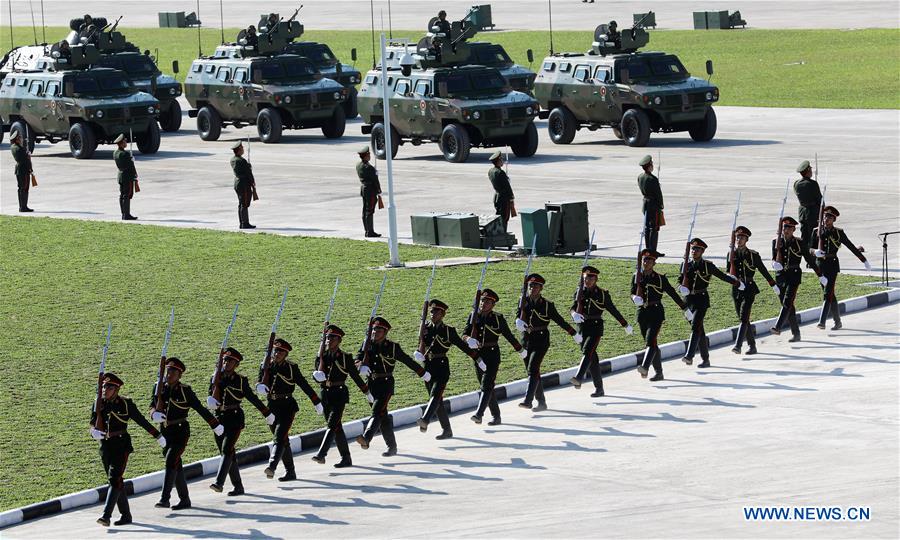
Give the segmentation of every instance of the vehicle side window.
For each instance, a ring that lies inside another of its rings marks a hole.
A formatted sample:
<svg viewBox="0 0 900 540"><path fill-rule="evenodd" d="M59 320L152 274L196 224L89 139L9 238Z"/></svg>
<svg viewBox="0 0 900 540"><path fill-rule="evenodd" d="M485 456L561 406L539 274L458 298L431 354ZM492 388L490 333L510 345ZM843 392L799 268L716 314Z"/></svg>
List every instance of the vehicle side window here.
<svg viewBox="0 0 900 540"><path fill-rule="evenodd" d="M13 86L15 83L15 78L9 77L7 77L5 83L6 81L6 86Z"/></svg>
<svg viewBox="0 0 900 540"><path fill-rule="evenodd" d="M60 95L60 83L56 81L52 81L47 83L45 95L53 97L56 97Z"/></svg>
<svg viewBox="0 0 900 540"><path fill-rule="evenodd" d="M545 71L550 72L554 71L555 67L555 62L551 62L547 61L549 62L544 62L542 69Z"/></svg>
<svg viewBox="0 0 900 540"><path fill-rule="evenodd" d="M365 81L365 83L371 85L376 83L378 79L379 78L375 75L367 75Z"/></svg>
<svg viewBox="0 0 900 540"><path fill-rule="evenodd" d="M203 65L198 63L192 66L192 71L196 73L198 73L202 71L203 67Z"/></svg>
<svg viewBox="0 0 900 540"><path fill-rule="evenodd" d="M395 86L395 93L399 95L405 95L410 93L411 87L411 82L407 79L399 79Z"/></svg>
<svg viewBox="0 0 900 540"><path fill-rule="evenodd" d="M609 81L611 73L609 67L599 66L596 70L594 77L597 81L605 83Z"/></svg>
<svg viewBox="0 0 900 540"><path fill-rule="evenodd" d="M27 85L28 82L27 79L19 79L18 81L18 85L19 87L23 87Z"/></svg>
<svg viewBox="0 0 900 540"><path fill-rule="evenodd" d="M249 74L247 68L236 68L235 71L234 78L235 82L241 83L245 83L249 82Z"/></svg>
<svg viewBox="0 0 900 540"><path fill-rule="evenodd" d="M586 65L578 65L575 69L573 76L573 78L579 81L586 82L590 79L590 67Z"/></svg>
<svg viewBox="0 0 900 540"><path fill-rule="evenodd" d="M33 81L29 88L29 93L35 96L39 96L42 95L42 91L43 85L41 81Z"/></svg>
<svg viewBox="0 0 900 540"><path fill-rule="evenodd" d="M219 67L216 78L222 82L228 82L231 77L230 76L231 72L229 68L225 67Z"/></svg>
<svg viewBox="0 0 900 540"><path fill-rule="evenodd" d="M213 73L215 69L215 65L214 64L210 64L205 66L205 72L209 74Z"/></svg>
<svg viewBox="0 0 900 540"><path fill-rule="evenodd" d="M420 80L416 82L414 93L418 96L426 96L430 95L430 82L426 80Z"/></svg>
<svg viewBox="0 0 900 540"><path fill-rule="evenodd" d="M571 64L568 62L564 62L560 64L559 72L567 72L570 70Z"/></svg>

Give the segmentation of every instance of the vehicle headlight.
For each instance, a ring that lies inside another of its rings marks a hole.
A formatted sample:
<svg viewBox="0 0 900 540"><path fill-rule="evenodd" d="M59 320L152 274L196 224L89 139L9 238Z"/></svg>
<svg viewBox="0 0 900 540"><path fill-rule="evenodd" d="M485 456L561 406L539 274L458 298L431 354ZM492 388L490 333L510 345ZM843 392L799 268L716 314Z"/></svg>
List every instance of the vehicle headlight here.
<svg viewBox="0 0 900 540"><path fill-rule="evenodd" d="M706 100L708 101L712 100L712 94L711 92L707 92L705 96Z"/></svg>
<svg viewBox="0 0 900 540"><path fill-rule="evenodd" d="M341 97L341 93L336 91L333 95L334 99L339 100Z"/></svg>
<svg viewBox="0 0 900 540"><path fill-rule="evenodd" d="M526 108L526 114L528 115L532 115L534 111L532 107L530 106Z"/></svg>
<svg viewBox="0 0 900 540"><path fill-rule="evenodd" d="M102 118L104 114L102 110L98 110L97 112L96 110L95 116L98 118Z"/></svg>
<svg viewBox="0 0 900 540"><path fill-rule="evenodd" d="M349 82L352 84L354 84L358 82L358 80L356 76L350 76L349 78Z"/></svg>
<svg viewBox="0 0 900 540"><path fill-rule="evenodd" d="M481 116L480 111L474 111L472 114L472 118L476 120L479 119L480 119Z"/></svg>
<svg viewBox="0 0 900 540"><path fill-rule="evenodd" d="M155 107L151 105L150 107L149 105L147 109L148 113L152 114L156 111Z"/></svg>
<svg viewBox="0 0 900 540"><path fill-rule="evenodd" d="M291 96L285 96L284 99L284 103L289 104L290 104L292 100Z"/></svg>
<svg viewBox="0 0 900 540"><path fill-rule="evenodd" d="M173 96L176 95L177 90L174 87L169 89L169 94Z"/></svg>
<svg viewBox="0 0 900 540"><path fill-rule="evenodd" d="M662 100L660 96L658 96L654 98L653 103L656 105L660 105L662 102Z"/></svg>

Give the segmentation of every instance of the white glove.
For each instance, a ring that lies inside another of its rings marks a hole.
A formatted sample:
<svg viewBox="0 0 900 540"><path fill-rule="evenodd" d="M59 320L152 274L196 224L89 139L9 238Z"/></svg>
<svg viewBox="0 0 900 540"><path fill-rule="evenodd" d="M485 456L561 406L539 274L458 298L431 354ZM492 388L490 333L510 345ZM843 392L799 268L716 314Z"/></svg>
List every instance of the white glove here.
<svg viewBox="0 0 900 540"><path fill-rule="evenodd" d="M167 443L166 438L162 435L160 435L156 440L160 447L165 448Z"/></svg>
<svg viewBox="0 0 900 540"><path fill-rule="evenodd" d="M368 392L366 396L367 399L370 404L373 404L375 400L375 399L371 392Z"/></svg>
<svg viewBox="0 0 900 540"><path fill-rule="evenodd" d="M359 373L362 377L366 377L370 375L371 373L371 369L367 366L364 365L359 368Z"/></svg>
<svg viewBox="0 0 900 540"><path fill-rule="evenodd" d="M515 323L516 328L521 332L525 332L527 326L525 322L519 318L516 318Z"/></svg>
<svg viewBox="0 0 900 540"><path fill-rule="evenodd" d="M317 370L312 373L312 375L313 379L317 382L324 382L327 378L326 374L322 371Z"/></svg>
<svg viewBox="0 0 900 540"><path fill-rule="evenodd" d="M221 403L212 396L208 396L207 399L207 404L208 408L217 408L220 404Z"/></svg>
<svg viewBox="0 0 900 540"><path fill-rule="evenodd" d="M430 372L426 371L425 371L423 375L421 377L424 382L430 382L431 378L432 378Z"/></svg>
<svg viewBox="0 0 900 540"><path fill-rule="evenodd" d="M826 254L823 250L816 249L814 253L815 257L820 258L824 258Z"/></svg>
<svg viewBox="0 0 900 540"><path fill-rule="evenodd" d="M624 329L627 335L632 335L634 331L633 326L629 324Z"/></svg>
<svg viewBox="0 0 900 540"><path fill-rule="evenodd" d="M772 286L772 288L775 294L780 296L780 287L776 284Z"/></svg>
<svg viewBox="0 0 900 540"><path fill-rule="evenodd" d="M476 349L480 346L479 342L475 339L471 337L470 337L466 339L466 341L467 345L472 349Z"/></svg>
<svg viewBox="0 0 900 540"><path fill-rule="evenodd" d="M166 415L163 413L158 411L154 411L151 415L151 421L158 423L163 423L166 419Z"/></svg>
<svg viewBox="0 0 900 540"><path fill-rule="evenodd" d="M216 436L222 436L224 433L224 427L221 423L213 428L213 431Z"/></svg>
<svg viewBox="0 0 900 540"><path fill-rule="evenodd" d="M746 286L744 282L740 281L739 280L738 286L738 290L741 291L745 290Z"/></svg>
<svg viewBox="0 0 900 540"><path fill-rule="evenodd" d="M324 415L324 407L322 403L320 402L315 405L315 409L317 414L320 415Z"/></svg>
<svg viewBox="0 0 900 540"><path fill-rule="evenodd" d="M682 296L686 296L691 292L688 288L683 285L679 285L678 290L678 291Z"/></svg>
<svg viewBox="0 0 900 540"><path fill-rule="evenodd" d="M690 308L686 308L684 311L684 315L686 319L688 322L692 322L694 318L695 314L694 313Z"/></svg>
<svg viewBox="0 0 900 540"><path fill-rule="evenodd" d="M98 430L97 429L92 427L90 430L90 435L93 439L98 440L98 441L103 439L105 435L105 432Z"/></svg>
<svg viewBox="0 0 900 540"><path fill-rule="evenodd" d="M262 383L257 383L256 388L257 393L262 394L268 394L269 390L269 389L266 385Z"/></svg>
<svg viewBox="0 0 900 540"><path fill-rule="evenodd" d="M420 351L416 350L413 356L416 361L420 363L424 363L426 359L424 355Z"/></svg>
<svg viewBox="0 0 900 540"><path fill-rule="evenodd" d="M524 359L528 356L528 352L527 349L523 348L519 351L520 356Z"/></svg>
<svg viewBox="0 0 900 540"><path fill-rule="evenodd" d="M774 271L782 271L783 269L783 265L777 261L773 260L771 266Z"/></svg>
<svg viewBox="0 0 900 540"><path fill-rule="evenodd" d="M632 296L632 300L635 305L639 307L643 305L645 303L644 302L643 298L637 295L633 295L635 296Z"/></svg>
<svg viewBox="0 0 900 540"><path fill-rule="evenodd" d="M827 287L828 283L828 278L824 276L819 276L819 278L818 278L820 283L823 287Z"/></svg>
<svg viewBox="0 0 900 540"><path fill-rule="evenodd" d="M273 413L271 413L267 416L266 416L265 420L268 425L273 425L275 421L275 417Z"/></svg>
<svg viewBox="0 0 900 540"><path fill-rule="evenodd" d="M482 371L486 371L487 367L484 361L480 358L477 361L477 365Z"/></svg>
<svg viewBox="0 0 900 540"><path fill-rule="evenodd" d="M583 341L583 336L579 333L577 333L572 336L576 344L581 344Z"/></svg>
<svg viewBox="0 0 900 540"><path fill-rule="evenodd" d="M584 316L583 315L578 313L579 312L572 311L571 314L572 319L576 324L580 324L584 322L585 320Z"/></svg>
<svg viewBox="0 0 900 540"><path fill-rule="evenodd" d="M871 271L872 269L871 265L868 260L864 260L866 261L863 261L865 269L868 271Z"/></svg>

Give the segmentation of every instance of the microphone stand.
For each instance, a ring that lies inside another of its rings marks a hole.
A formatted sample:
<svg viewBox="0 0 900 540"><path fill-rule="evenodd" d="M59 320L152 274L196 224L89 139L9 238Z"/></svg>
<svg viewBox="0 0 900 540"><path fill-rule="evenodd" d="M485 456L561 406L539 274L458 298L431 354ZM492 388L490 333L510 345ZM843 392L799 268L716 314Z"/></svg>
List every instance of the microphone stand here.
<svg viewBox="0 0 900 540"><path fill-rule="evenodd" d="M888 255L888 246L887 239L889 235L900 234L900 231L879 233L877 236L881 237L883 254L882 261L882 284L887 285L889 280L888 269L889 262Z"/></svg>

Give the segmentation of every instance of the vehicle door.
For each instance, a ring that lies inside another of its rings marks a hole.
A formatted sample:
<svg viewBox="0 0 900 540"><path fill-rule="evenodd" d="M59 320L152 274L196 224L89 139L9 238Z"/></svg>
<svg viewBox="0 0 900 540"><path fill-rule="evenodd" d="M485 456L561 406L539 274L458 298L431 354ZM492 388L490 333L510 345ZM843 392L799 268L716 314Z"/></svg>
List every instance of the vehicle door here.
<svg viewBox="0 0 900 540"><path fill-rule="evenodd" d="M414 127L413 130L426 136L436 136L440 134L441 128L440 122L437 122L435 107L432 91L432 82L428 79L421 79L416 81L413 90L413 98L409 106L409 112L411 123Z"/></svg>
<svg viewBox="0 0 900 540"><path fill-rule="evenodd" d="M61 80L52 80L47 82L44 91L45 101L48 107L49 112L45 121L46 129L48 133L62 134L68 132L68 122L65 115L65 105L62 94L63 92Z"/></svg>
<svg viewBox="0 0 900 540"><path fill-rule="evenodd" d="M210 100L213 105L223 118L232 119L236 116L238 109L236 106L236 101L238 97L237 92L231 82L232 69L227 66L218 66L215 73L214 89L211 93Z"/></svg>
<svg viewBox="0 0 900 540"><path fill-rule="evenodd" d="M410 79L406 78L398 78L394 84L393 93L389 101L391 120L392 125L402 134L420 135L419 128L420 122L412 122L410 113L412 105L417 104L419 100L414 100L412 93L412 84Z"/></svg>
<svg viewBox="0 0 900 540"><path fill-rule="evenodd" d="M23 118L37 133L44 133L44 120L49 113L49 108L43 100L43 91L44 81L35 79L31 79L28 84L23 100L23 105L21 112Z"/></svg>
<svg viewBox="0 0 900 540"><path fill-rule="evenodd" d="M620 116L611 95L615 90L615 86L613 82L612 71L612 67L600 65L595 68L593 76L594 89L592 94L593 98L593 103L591 119L600 122L605 122L618 121Z"/></svg>
<svg viewBox="0 0 900 540"><path fill-rule="evenodd" d="M253 86L251 81L249 68L245 67L235 67L232 80L233 82L232 87L236 89L237 97L234 107L235 111L236 118L255 118L256 114L256 108L253 99Z"/></svg>
<svg viewBox="0 0 900 540"><path fill-rule="evenodd" d="M595 89L593 83L591 66L587 64L578 64L573 67L571 83L567 90L569 101L569 108L579 119L588 120L592 120L593 112L592 102L594 98L593 93Z"/></svg>

